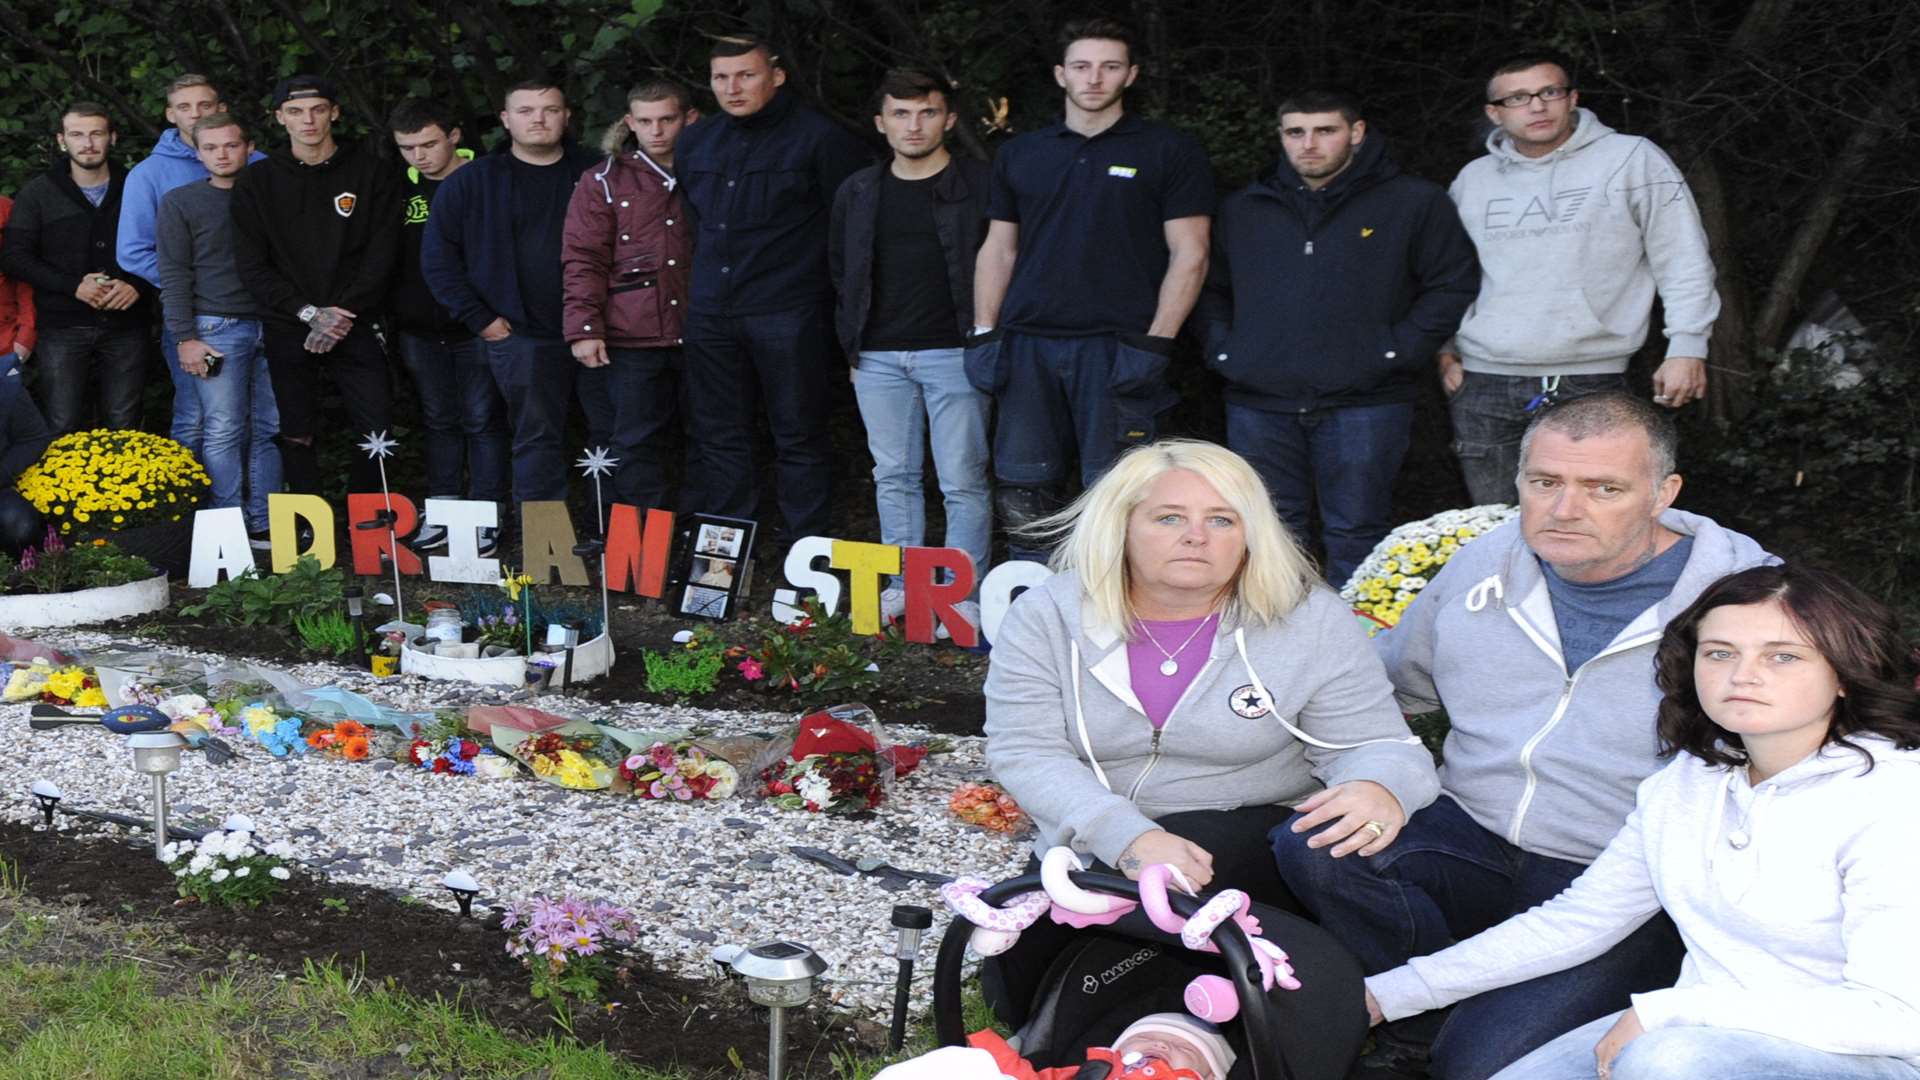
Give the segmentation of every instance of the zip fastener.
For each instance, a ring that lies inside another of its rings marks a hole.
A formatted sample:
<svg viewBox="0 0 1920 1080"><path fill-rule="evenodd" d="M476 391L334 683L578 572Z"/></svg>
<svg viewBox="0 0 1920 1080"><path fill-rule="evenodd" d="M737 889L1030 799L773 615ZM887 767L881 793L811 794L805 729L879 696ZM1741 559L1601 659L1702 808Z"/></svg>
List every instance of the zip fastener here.
<svg viewBox="0 0 1920 1080"><path fill-rule="evenodd" d="M1314 242L1310 239L1305 242L1304 249L1304 254L1311 255L1314 253Z"/></svg>
<svg viewBox="0 0 1920 1080"><path fill-rule="evenodd" d="M1200 683L1212 665L1214 658L1209 651L1208 660L1194 679L1182 693L1162 726L1153 730L1151 737L1149 758L1145 767L1129 790L1127 797L1132 802L1147 778L1160 759L1159 749L1166 726L1170 725L1173 718L1194 687Z"/></svg>
<svg viewBox="0 0 1920 1080"><path fill-rule="evenodd" d="M1539 744L1555 728L1569 706L1571 694L1581 673L1594 661L1611 654L1638 647L1653 638L1645 636L1620 643L1591 657L1565 681L1562 694L1548 722L1523 745L1520 760L1526 776L1526 782L1507 838L1509 843L1517 847L1525 816L1537 788L1537 777L1531 765L1532 754ZM1510 608L1508 614L1518 620Z"/></svg>

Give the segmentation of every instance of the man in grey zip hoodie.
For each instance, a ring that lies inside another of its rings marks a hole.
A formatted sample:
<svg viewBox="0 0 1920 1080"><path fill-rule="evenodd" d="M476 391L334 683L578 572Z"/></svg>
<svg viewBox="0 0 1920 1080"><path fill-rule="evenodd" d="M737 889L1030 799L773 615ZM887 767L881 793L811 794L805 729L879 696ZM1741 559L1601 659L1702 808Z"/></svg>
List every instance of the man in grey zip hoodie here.
<svg viewBox="0 0 1920 1080"><path fill-rule="evenodd" d="M1677 438L1668 413L1619 390L1591 395L1545 410L1530 425L1522 442L1521 518L1474 541L1452 558L1394 628L1374 640L1403 707L1413 714L1444 708L1452 724L1444 748L1441 799L1412 818L1394 846L1370 858L1332 859L1285 826L1273 832L1281 876L1304 904L1375 974L1445 946L1555 896L1593 861L1629 815L1639 783L1660 768L1652 658L1665 625L1715 579L1773 559L1754 540L1671 506L1682 484L1672 465ZM1656 918L1604 955L1576 968L1473 998L1452 1010L1385 1026L1360 1076L1418 1076L1430 1045L1431 1075L1449 1080L1480 1080L1569 1028L1622 1008L1630 994L1671 985L1684 951L1670 922Z"/></svg>
<svg viewBox="0 0 1920 1080"><path fill-rule="evenodd" d="M1720 307L1707 238L1689 188L1675 163L1648 139L1614 131L1580 104L1569 65L1549 54L1533 53L1499 64L1487 87L1486 117L1495 125L1487 140L1488 153L1464 167L1449 190L1483 266L1479 295L1438 360L1468 488L1475 504L1512 502L1519 441L1535 402L1624 387L1629 360L1646 340L1656 290L1665 310L1666 359L1652 377L1655 403L1674 409L1705 394L1707 342Z"/></svg>

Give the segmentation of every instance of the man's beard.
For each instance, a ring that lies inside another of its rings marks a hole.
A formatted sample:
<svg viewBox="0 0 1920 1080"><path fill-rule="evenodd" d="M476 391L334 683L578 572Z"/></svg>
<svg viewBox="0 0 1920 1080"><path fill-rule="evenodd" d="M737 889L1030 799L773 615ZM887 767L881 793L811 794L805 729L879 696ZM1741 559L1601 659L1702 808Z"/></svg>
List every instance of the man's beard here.
<svg viewBox="0 0 1920 1080"><path fill-rule="evenodd" d="M900 157L909 160L921 160L929 157L944 147L944 139L933 142L924 148L916 152L910 150L896 149L895 153Z"/></svg>
<svg viewBox="0 0 1920 1080"><path fill-rule="evenodd" d="M100 151L92 153L90 161L80 152L68 150L67 155L71 164L86 170L98 169L105 164L107 159L107 151Z"/></svg>

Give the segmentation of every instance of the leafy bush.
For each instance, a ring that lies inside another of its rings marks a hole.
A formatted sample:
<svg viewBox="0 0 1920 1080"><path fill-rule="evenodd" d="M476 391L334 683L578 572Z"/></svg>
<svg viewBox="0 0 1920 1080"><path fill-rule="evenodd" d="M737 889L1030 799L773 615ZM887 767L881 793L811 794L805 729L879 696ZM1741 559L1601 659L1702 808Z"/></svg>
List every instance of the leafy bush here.
<svg viewBox="0 0 1920 1080"><path fill-rule="evenodd" d="M329 657L344 657L354 653L354 629L348 617L336 610L325 610L311 615L294 615L293 626L304 647L310 652Z"/></svg>
<svg viewBox="0 0 1920 1080"><path fill-rule="evenodd" d="M719 675L725 663L726 646L700 631L681 648L660 652L647 651L643 658L647 673L646 687L651 692L685 697L710 693L715 689Z"/></svg>
<svg viewBox="0 0 1920 1080"><path fill-rule="evenodd" d="M343 604L344 571L337 567L323 570L315 557L306 554L288 573L261 575L257 569L223 581L208 590L201 603L181 608L181 614L190 618L209 617L232 625L292 627L296 619L339 610Z"/></svg>
<svg viewBox="0 0 1920 1080"><path fill-rule="evenodd" d="M728 650L729 657L740 656L735 666L743 677L769 691L814 695L863 688L877 681L866 648L876 641L853 633L850 616L844 612L828 616L816 598L808 598L802 605L806 617L795 623L775 626L766 631L758 649Z"/></svg>
<svg viewBox="0 0 1920 1080"><path fill-rule="evenodd" d="M122 585L154 577L159 572L143 559L125 554L104 538L69 547L55 528L50 527L40 548L25 548L17 560L0 556L0 592L18 592L54 594L84 589Z"/></svg>
<svg viewBox="0 0 1920 1080"><path fill-rule="evenodd" d="M1723 524L1751 533L1782 557L1814 561L1847 575L1859 585L1912 615L1920 608L1920 587L1911 576L1920 529L1920 439L1920 373L1905 359L1889 356L1858 367L1838 364L1818 351L1794 350L1784 367L1756 376L1751 414L1701 435L1699 450L1690 455L1681 504L1710 514Z"/></svg>

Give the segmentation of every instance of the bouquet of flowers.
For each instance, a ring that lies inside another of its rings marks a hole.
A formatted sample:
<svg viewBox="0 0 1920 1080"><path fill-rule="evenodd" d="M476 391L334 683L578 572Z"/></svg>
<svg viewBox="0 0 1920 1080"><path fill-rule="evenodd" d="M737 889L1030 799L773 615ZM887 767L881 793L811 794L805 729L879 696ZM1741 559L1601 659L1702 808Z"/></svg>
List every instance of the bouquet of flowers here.
<svg viewBox="0 0 1920 1080"><path fill-rule="evenodd" d="M500 757L471 737L452 736L440 739L417 738L410 743L409 758L417 767L435 774L474 775L483 761L490 758L498 761Z"/></svg>
<svg viewBox="0 0 1920 1080"><path fill-rule="evenodd" d="M371 729L355 720L342 720L306 736L306 744L313 749L351 761L364 761L371 755Z"/></svg>
<svg viewBox="0 0 1920 1080"><path fill-rule="evenodd" d="M963 783L949 799L949 809L964 822L993 831L1009 834L1017 833L1026 823L1026 816L1009 794L996 784L986 783Z"/></svg>
<svg viewBox="0 0 1920 1080"><path fill-rule="evenodd" d="M179 895L210 904L255 907L273 898L291 875L284 861L291 857L291 847L283 840L261 847L255 846L252 834L245 831L216 831L207 833L198 843L186 840L170 842L162 850L162 860L175 875Z"/></svg>
<svg viewBox="0 0 1920 1080"><path fill-rule="evenodd" d="M210 488L208 473L186 448L171 439L139 431L98 429L68 434L55 440L39 461L21 473L14 487L64 535L78 530L113 531L159 522L182 520L196 508Z"/></svg>
<svg viewBox="0 0 1920 1080"><path fill-rule="evenodd" d="M56 665L42 658L37 658L25 665L8 665L4 691L0 691L0 698L9 703L31 700L63 706L106 709L109 704L95 673L82 665L72 664Z"/></svg>
<svg viewBox="0 0 1920 1080"><path fill-rule="evenodd" d="M555 730L529 737L518 745L519 755L537 775L570 789L583 790L603 789L611 785L612 771L604 762L593 756L599 749L600 739L595 736L567 735Z"/></svg>
<svg viewBox="0 0 1920 1080"><path fill-rule="evenodd" d="M880 806L892 781L913 771L928 752L925 748L893 744L882 745L879 723L867 706L855 704L832 707L802 718L791 741L778 740L771 744L770 752L786 751L769 762L764 755L756 762L761 795L780 808L850 815Z"/></svg>
<svg viewBox="0 0 1920 1080"><path fill-rule="evenodd" d="M738 772L725 760L709 754L699 746L684 742L672 744L657 741L645 751L630 755L618 767L618 775L635 797L644 799L686 801L722 799L731 796L738 786Z"/></svg>
<svg viewBox="0 0 1920 1080"><path fill-rule="evenodd" d="M636 941L640 927L630 910L606 903L585 901L567 895L558 901L540 897L510 906L502 917L501 927L511 933L505 950L522 961L532 975L532 997L540 999L565 995L588 1003L600 999L603 979L613 973L605 955L609 948Z"/></svg>
<svg viewBox="0 0 1920 1080"><path fill-rule="evenodd" d="M1447 511L1429 518L1403 525L1390 532L1356 570L1339 595L1370 623L1369 635L1396 625L1405 609L1445 563L1465 544L1517 516L1517 508L1498 503Z"/></svg>

